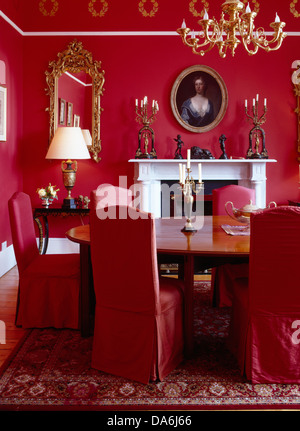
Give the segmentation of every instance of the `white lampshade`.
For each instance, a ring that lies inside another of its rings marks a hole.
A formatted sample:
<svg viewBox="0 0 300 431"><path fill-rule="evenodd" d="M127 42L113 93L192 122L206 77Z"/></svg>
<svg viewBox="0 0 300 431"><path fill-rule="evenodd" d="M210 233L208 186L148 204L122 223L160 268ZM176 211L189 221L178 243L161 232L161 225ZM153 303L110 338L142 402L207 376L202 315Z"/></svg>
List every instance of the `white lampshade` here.
<svg viewBox="0 0 300 431"><path fill-rule="evenodd" d="M87 129L82 129L82 133L86 144L89 148L90 147L92 146L92 139L90 131Z"/></svg>
<svg viewBox="0 0 300 431"><path fill-rule="evenodd" d="M81 128L77 127L58 127L55 132L53 139L46 155L46 159L89 159L90 155L83 136Z"/></svg>

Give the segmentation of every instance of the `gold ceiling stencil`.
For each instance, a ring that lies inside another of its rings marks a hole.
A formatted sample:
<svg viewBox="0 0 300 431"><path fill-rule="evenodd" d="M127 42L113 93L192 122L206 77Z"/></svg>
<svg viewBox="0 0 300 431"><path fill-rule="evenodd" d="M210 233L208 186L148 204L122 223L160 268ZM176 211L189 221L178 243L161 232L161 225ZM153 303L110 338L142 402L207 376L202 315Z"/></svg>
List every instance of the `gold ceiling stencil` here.
<svg viewBox="0 0 300 431"><path fill-rule="evenodd" d="M150 1L152 4L153 5L151 11L149 12L146 11L145 7L144 7L148 0L141 0L138 4L138 8L140 13L145 17L154 17L156 13L158 10L158 1L156 0L150 0Z"/></svg>
<svg viewBox="0 0 300 431"><path fill-rule="evenodd" d="M41 0L39 3L39 9L41 13L45 16L54 16L56 13L58 9L59 4L57 0ZM48 3L52 3L52 8L49 12L45 7L45 5Z"/></svg>
<svg viewBox="0 0 300 431"><path fill-rule="evenodd" d="M298 2L298 0L292 0L292 2L290 4L290 11L294 16L294 17L298 18L300 15L300 14L296 9L296 5Z"/></svg>
<svg viewBox="0 0 300 431"><path fill-rule="evenodd" d="M108 9L108 2L105 0L99 0L102 5L101 9L98 13L96 10L94 6L94 4L98 1L96 0L91 0L88 5L88 9L94 17L103 17L107 11Z"/></svg>
<svg viewBox="0 0 300 431"><path fill-rule="evenodd" d="M194 16L198 17L202 16L203 18L204 13L204 9L200 12L197 11L195 6L198 0L192 0L189 4L189 10ZM202 5L203 3L203 8L205 8L208 13L209 10L209 5L208 1L204 0L201 0Z"/></svg>

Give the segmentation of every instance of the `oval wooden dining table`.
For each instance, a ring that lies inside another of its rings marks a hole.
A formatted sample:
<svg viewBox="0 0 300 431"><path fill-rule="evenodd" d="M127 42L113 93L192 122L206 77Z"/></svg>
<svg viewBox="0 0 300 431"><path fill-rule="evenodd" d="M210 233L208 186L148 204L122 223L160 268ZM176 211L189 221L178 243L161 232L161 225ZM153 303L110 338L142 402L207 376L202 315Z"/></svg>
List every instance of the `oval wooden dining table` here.
<svg viewBox="0 0 300 431"><path fill-rule="evenodd" d="M166 218L155 219L158 263L176 263L184 270L178 274L184 281L184 321L185 353L187 357L191 356L194 346L193 310L194 278L195 271L207 269L228 263L240 263L249 261L250 235L232 235L225 232L221 225L241 226L242 225L226 216L204 216L197 232L189 233L180 231L184 225L184 219ZM80 313L80 327L82 336L92 335L92 326L91 319L93 314L94 300L92 273L90 254L90 225L82 225L71 229L65 234L68 239L80 245L81 268Z"/></svg>

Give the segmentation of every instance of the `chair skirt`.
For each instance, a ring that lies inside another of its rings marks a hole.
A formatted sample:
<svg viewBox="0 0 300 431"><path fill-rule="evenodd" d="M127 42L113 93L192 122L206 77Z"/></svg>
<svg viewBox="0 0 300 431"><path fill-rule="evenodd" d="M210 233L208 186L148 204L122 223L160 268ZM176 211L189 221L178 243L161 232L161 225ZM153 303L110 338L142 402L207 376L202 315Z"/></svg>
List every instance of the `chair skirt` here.
<svg viewBox="0 0 300 431"><path fill-rule="evenodd" d="M237 359L241 371L253 384L264 383L300 383L300 324L299 313L292 309L289 312L260 310L250 313L248 306L247 280L239 280L239 284L235 284L234 295L234 302L232 310L232 316L229 333L228 346Z"/></svg>
<svg viewBox="0 0 300 431"><path fill-rule="evenodd" d="M161 380L183 361L183 347L182 292L180 288L174 286L174 280L161 279L160 286L160 312L146 314L102 307L101 304L96 304L96 311L94 337L92 357L92 367L108 373L120 376L147 384L150 381Z"/></svg>
<svg viewBox="0 0 300 431"><path fill-rule="evenodd" d="M16 318L16 324L25 328L42 328L46 327L78 329L79 325L79 295L80 273L80 259L78 254L67 254L65 255L38 255L24 271L20 274L19 291L19 306Z"/></svg>

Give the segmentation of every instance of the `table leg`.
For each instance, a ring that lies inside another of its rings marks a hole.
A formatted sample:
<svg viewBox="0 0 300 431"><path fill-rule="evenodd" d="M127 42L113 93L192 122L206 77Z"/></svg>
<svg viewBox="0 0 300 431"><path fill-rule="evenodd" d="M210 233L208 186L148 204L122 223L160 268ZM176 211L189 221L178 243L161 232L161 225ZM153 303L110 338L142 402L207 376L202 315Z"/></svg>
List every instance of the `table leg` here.
<svg viewBox="0 0 300 431"><path fill-rule="evenodd" d="M80 244L80 256L81 278L80 288L79 305L79 323L82 337L87 337L93 334L93 322L95 302L92 271L90 253L90 246L85 244Z"/></svg>
<svg viewBox="0 0 300 431"><path fill-rule="evenodd" d="M184 262L184 279L185 291L184 298L185 302L184 309L184 325L185 347L185 356L190 358L193 353L194 345L194 308L193 304L194 300L194 255L186 255Z"/></svg>

